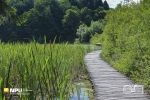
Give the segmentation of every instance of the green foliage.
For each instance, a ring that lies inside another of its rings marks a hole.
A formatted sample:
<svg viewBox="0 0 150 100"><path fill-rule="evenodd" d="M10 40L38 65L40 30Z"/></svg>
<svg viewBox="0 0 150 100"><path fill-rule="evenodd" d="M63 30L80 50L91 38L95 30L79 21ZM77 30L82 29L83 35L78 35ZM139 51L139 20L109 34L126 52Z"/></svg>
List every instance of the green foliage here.
<svg viewBox="0 0 150 100"><path fill-rule="evenodd" d="M97 33L101 34L102 32L103 25L102 22L98 21L92 21L90 27L89 26L88 31L90 35L91 38L95 33Z"/></svg>
<svg viewBox="0 0 150 100"><path fill-rule="evenodd" d="M9 21L10 23L11 18L14 18L12 17L16 15L15 12L16 14L16 9L12 7L11 7L8 5L6 0L0 0L0 10L1 8L0 13L0 25L4 23L5 21Z"/></svg>
<svg viewBox="0 0 150 100"><path fill-rule="evenodd" d="M101 7L99 6L95 11L94 9L94 13L93 20L105 19L103 18L106 16L106 12L103 7Z"/></svg>
<svg viewBox="0 0 150 100"><path fill-rule="evenodd" d="M150 91L148 91L150 88L150 73L149 75L150 71L150 66L146 66L145 68L138 71L134 71L130 72L132 73L131 77L135 82L143 84L144 82L145 90L146 88L149 93L150 95Z"/></svg>
<svg viewBox="0 0 150 100"><path fill-rule="evenodd" d="M81 43L79 38L76 38L74 42L74 44L80 44Z"/></svg>
<svg viewBox="0 0 150 100"><path fill-rule="evenodd" d="M1 8L0 13L0 25L7 23L11 23L14 22L18 25L22 24L26 22L30 14L28 13L22 13L22 16L21 14L19 15L15 13L17 13L17 9L14 7L10 6L8 0L0 0L0 10Z"/></svg>
<svg viewBox="0 0 150 100"><path fill-rule="evenodd" d="M87 8L88 7L85 7L81 9L80 12L80 17L82 22L89 26L90 26L90 24L92 20L92 10Z"/></svg>
<svg viewBox="0 0 150 100"><path fill-rule="evenodd" d="M78 28L76 33L80 40L80 42L89 42L91 37L93 37L95 33L97 33L101 34L102 33L102 29L103 25L100 21L92 21L90 27L89 27L84 24L80 25L79 28Z"/></svg>
<svg viewBox="0 0 150 100"><path fill-rule="evenodd" d="M109 10L105 18L107 24L106 25L103 30L103 33L100 38L101 41L103 46L102 49L103 50L101 56L103 59L107 61L117 69L121 72L133 79L135 81L145 85L149 90L149 80L148 78L150 74L149 68L150 64L149 60L150 58L150 48L149 44L150 40L149 37L150 31L149 24L150 26L149 20L150 12L150 6L146 3L141 2L140 4L136 4L134 3L122 5L120 4L113 10Z"/></svg>
<svg viewBox="0 0 150 100"><path fill-rule="evenodd" d="M89 37L88 28L87 26L83 24L82 26L81 24L77 30L76 34L79 38L79 42L81 43L84 42L88 42L89 41Z"/></svg>
<svg viewBox="0 0 150 100"><path fill-rule="evenodd" d="M51 10L52 8L50 4L52 3L50 2L42 2L42 3L41 5L41 1L40 3L36 3L33 9L30 10L31 14L32 13L29 19L25 25L26 26L27 26L26 28L30 29L30 27L31 27L36 30L31 31L33 32L31 34L28 30L26 34L27 34L27 33L31 35L29 36L34 36L36 38L40 36L42 36L42 38L45 34L48 38L46 39L50 40L48 39L53 39L49 37L54 37L58 34L59 26L58 28L55 22L55 20L53 16L55 16L57 15L53 14ZM55 17L57 18L59 17ZM57 12L57 9L56 10ZM45 27L42 27L43 26ZM42 33L44 34L41 34Z"/></svg>
<svg viewBox="0 0 150 100"><path fill-rule="evenodd" d="M74 37L77 35L72 33L75 33L80 21L79 13L75 10L71 9L69 9L66 11L66 15L65 13L64 17L62 21L63 26L64 30L63 28L64 38L67 38L64 40L67 40L71 42L74 42Z"/></svg>
<svg viewBox="0 0 150 100"><path fill-rule="evenodd" d="M17 12L16 13L17 15L20 15L23 14L24 12L28 12L31 8L33 8L34 5L33 3L34 3L34 0L24 0L23 2L22 0L15 1L15 0L9 0L9 3L8 3L10 6L15 7L17 9ZM35 1L36 1L36 0Z"/></svg>
<svg viewBox="0 0 150 100"><path fill-rule="evenodd" d="M102 41L101 38L101 34L96 33L90 40L90 44L96 45L94 44L99 43Z"/></svg>
<svg viewBox="0 0 150 100"><path fill-rule="evenodd" d="M71 2L70 4L69 0L60 0L59 3L60 6L62 10L63 8L63 12L67 11L66 10L71 8Z"/></svg>

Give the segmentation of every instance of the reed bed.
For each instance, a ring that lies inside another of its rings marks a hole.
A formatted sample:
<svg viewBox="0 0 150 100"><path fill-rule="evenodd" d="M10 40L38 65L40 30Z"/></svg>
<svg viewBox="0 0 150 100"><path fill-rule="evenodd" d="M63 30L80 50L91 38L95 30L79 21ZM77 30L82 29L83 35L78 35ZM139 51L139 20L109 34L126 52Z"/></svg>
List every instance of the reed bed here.
<svg viewBox="0 0 150 100"><path fill-rule="evenodd" d="M78 80L78 76L79 76L81 72L85 70L83 58L86 52L90 52L94 48L90 49L90 46L77 45L71 46L66 43L62 44L48 43L50 44L40 44L34 41L34 42L27 44L21 43L23 44L17 43L9 43L7 44L0 42L0 90L1 88L0 95L0 100L10 100L15 97L11 95L4 93L4 88L21 88L33 91L23 92L24 94L18 94L16 98L18 97L19 98L15 100L58 100L56 99L63 100L68 100L70 96L70 90L72 89L74 81Z"/></svg>
<svg viewBox="0 0 150 100"><path fill-rule="evenodd" d="M54 100L58 99L61 100L65 100L69 99L69 91L72 86L73 81L77 79L78 74L84 69L84 64L83 59L85 52L85 48L82 46L68 46L66 42L66 44L61 44L61 45L53 43L45 44L42 45L35 42L28 44L13 43L5 44L1 42L0 45L0 90L1 88L0 95L0 100L4 100L8 98L10 99L14 97L4 94L3 88L25 88L32 91L29 92L29 95L21 95L20 93L19 97L23 100L35 100L41 98L39 99L45 100L46 98L49 100Z"/></svg>

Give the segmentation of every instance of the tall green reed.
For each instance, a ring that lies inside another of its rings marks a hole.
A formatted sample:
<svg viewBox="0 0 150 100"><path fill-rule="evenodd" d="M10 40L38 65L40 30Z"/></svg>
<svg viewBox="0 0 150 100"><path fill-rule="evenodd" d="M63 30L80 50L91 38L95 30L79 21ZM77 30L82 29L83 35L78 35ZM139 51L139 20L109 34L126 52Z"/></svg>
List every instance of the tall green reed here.
<svg viewBox="0 0 150 100"><path fill-rule="evenodd" d="M0 99L6 99L6 97L3 91L3 88L7 87L8 88L26 88L30 90L29 95L25 95L23 94L18 96L23 100L35 100L40 98L43 100L47 98L50 100L58 99L61 100L65 100L69 99L70 88L72 88L73 81L75 80L82 70L84 68L83 64L83 59L85 52L84 47L82 46L75 46L71 47L66 44L68 43L60 44L51 43L47 44L39 44L35 41L29 44L22 44L18 43L12 44L8 44L0 43L0 50L1 54L0 65L0 89L1 87L0 95Z"/></svg>

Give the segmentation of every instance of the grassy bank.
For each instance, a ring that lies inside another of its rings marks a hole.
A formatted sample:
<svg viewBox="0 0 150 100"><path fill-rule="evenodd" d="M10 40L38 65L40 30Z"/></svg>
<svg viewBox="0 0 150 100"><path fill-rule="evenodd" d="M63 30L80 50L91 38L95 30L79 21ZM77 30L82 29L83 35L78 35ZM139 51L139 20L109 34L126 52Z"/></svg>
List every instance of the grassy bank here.
<svg viewBox="0 0 150 100"><path fill-rule="evenodd" d="M1 42L0 45L0 90L1 88L0 95L0 100L8 98L14 98L9 95L4 94L4 88L25 88L33 91L30 91L28 95L23 95L19 94L18 96L24 100L35 100L39 98L39 95L41 99L48 98L52 100L56 99L65 100L69 99L69 89L72 88L72 85L75 79L76 81L78 76L83 70L85 70L83 58L86 52L92 51L91 50L89 46L77 45L71 46L67 44L57 44L51 43L42 45L35 42L33 42L29 44L24 44L14 43L5 44Z"/></svg>

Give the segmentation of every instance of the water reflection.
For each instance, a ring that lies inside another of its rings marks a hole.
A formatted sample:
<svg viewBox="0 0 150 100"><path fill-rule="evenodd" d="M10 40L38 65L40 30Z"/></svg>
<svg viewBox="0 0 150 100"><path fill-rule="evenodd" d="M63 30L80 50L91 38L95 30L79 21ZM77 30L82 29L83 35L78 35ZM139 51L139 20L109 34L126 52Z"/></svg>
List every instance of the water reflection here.
<svg viewBox="0 0 150 100"><path fill-rule="evenodd" d="M86 91L82 88L81 87L80 94L77 93L77 90L74 90L74 94L73 95L70 99L71 100L89 100L89 98L87 92L84 92Z"/></svg>
<svg viewBox="0 0 150 100"><path fill-rule="evenodd" d="M91 87L88 86L91 85L91 84L84 81L86 83L83 83L79 82L81 83L76 83L74 87L73 92L71 95L70 100L93 100L93 91Z"/></svg>

